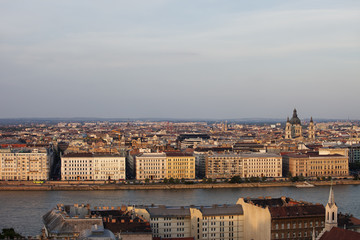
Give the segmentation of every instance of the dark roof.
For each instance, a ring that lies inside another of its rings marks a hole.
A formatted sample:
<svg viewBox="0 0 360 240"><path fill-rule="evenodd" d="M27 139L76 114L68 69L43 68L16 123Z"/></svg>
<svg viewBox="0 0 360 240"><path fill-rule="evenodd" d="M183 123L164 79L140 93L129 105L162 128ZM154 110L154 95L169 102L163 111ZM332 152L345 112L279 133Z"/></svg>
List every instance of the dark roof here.
<svg viewBox="0 0 360 240"><path fill-rule="evenodd" d="M324 217L325 215L325 210L324 206L320 204L315 204L317 205L301 205L291 206L271 207L269 208L272 219L281 218L291 218L298 217L296 218L303 217L312 217L317 216Z"/></svg>
<svg viewBox="0 0 360 240"><path fill-rule="evenodd" d="M359 240L360 238L360 233L344 229L339 228L337 227L333 227L331 230L326 232L321 236L320 240Z"/></svg>
<svg viewBox="0 0 360 240"><path fill-rule="evenodd" d="M319 152L312 152L302 153L298 152L300 153L295 153L283 154L283 156L286 156L294 158L326 158L341 157L345 157L342 155L338 154L320 155Z"/></svg>
<svg viewBox="0 0 360 240"><path fill-rule="evenodd" d="M253 199L249 200L245 199L243 200L247 202L249 201L253 202L256 205L258 205L264 208L267 206L270 207L282 206L284 205L284 201L280 198L272 198L270 199Z"/></svg>
<svg viewBox="0 0 360 240"><path fill-rule="evenodd" d="M166 156L171 157L186 157L193 156L192 154L181 152L165 152L166 154Z"/></svg>
<svg viewBox="0 0 360 240"><path fill-rule="evenodd" d="M339 213L338 216L338 226L343 227L345 224L347 229L354 228L356 228L360 226L360 219L358 219L352 216L353 215Z"/></svg>
<svg viewBox="0 0 360 240"><path fill-rule="evenodd" d="M186 139L196 138L209 139L210 139L210 135L206 134L192 133L188 134L182 134L179 136L177 138L178 141L182 141Z"/></svg>
<svg viewBox="0 0 360 240"><path fill-rule="evenodd" d="M150 223L138 216L132 217L130 212L121 210L112 210L93 210L92 215L102 216L104 228L108 229L114 233L134 232L139 233L146 233L151 232Z"/></svg>
<svg viewBox="0 0 360 240"><path fill-rule="evenodd" d="M70 157L77 157L81 158L81 157L85 158L100 157L120 157L120 155L112 154L97 154L99 153L95 154L86 152L84 153L69 153L65 154L62 156L63 158Z"/></svg>
<svg viewBox="0 0 360 240"><path fill-rule="evenodd" d="M163 205L159 205L161 206L152 207L148 207L147 210L149 213L151 218L158 217L190 217L190 209L187 207L167 207Z"/></svg>
<svg viewBox="0 0 360 240"><path fill-rule="evenodd" d="M200 210L202 212L203 216L210 216L229 215L243 215L243 209L241 205L237 204L233 205L214 205L210 207L200 207L199 211Z"/></svg>

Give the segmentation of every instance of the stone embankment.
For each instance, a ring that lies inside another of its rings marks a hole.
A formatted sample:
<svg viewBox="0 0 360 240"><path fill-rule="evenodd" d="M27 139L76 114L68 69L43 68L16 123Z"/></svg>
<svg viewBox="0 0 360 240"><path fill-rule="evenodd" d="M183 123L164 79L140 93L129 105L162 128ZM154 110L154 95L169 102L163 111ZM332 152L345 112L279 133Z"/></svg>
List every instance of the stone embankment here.
<svg viewBox="0 0 360 240"><path fill-rule="evenodd" d="M206 184L202 183L190 184L145 184L141 185L110 183L102 181L95 182L85 181L72 182L64 181L49 181L42 183L35 183L31 181L0 181L0 191L60 191L64 190L68 191L78 191L107 190L156 190L179 189L212 189L235 188L282 187L295 187L299 182L296 183L292 182L272 182L250 183L233 184L229 183L222 183ZM360 184L360 180L337 180L332 182L328 181L311 181L311 184L317 186L332 185L351 185Z"/></svg>

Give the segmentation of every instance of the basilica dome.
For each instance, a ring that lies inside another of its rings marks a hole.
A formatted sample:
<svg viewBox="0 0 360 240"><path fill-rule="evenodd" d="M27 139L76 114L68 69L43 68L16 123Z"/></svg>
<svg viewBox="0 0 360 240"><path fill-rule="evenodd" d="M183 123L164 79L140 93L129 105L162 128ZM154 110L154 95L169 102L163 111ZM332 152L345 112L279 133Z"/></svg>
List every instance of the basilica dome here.
<svg viewBox="0 0 360 240"><path fill-rule="evenodd" d="M297 111L298 110L294 109L292 119L291 117L290 122L292 125L296 124L300 124L301 126L301 122L297 115Z"/></svg>

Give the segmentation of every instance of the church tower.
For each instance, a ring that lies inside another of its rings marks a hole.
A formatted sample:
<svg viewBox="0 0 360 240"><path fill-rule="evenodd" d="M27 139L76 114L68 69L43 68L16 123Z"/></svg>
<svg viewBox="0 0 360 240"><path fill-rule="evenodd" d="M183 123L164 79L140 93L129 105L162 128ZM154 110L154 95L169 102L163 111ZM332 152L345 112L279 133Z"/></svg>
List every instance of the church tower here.
<svg viewBox="0 0 360 240"><path fill-rule="evenodd" d="M330 231L333 227L337 227L338 226L337 219L338 208L334 200L334 196L333 187L331 186L330 188L329 199L327 204L325 208L326 212L325 217L325 229L326 231Z"/></svg>
<svg viewBox="0 0 360 240"><path fill-rule="evenodd" d="M291 139L291 124L288 116L285 129L285 139Z"/></svg>
<svg viewBox="0 0 360 240"><path fill-rule="evenodd" d="M314 123L312 117L311 117L308 129L308 138L312 140L315 140L315 128Z"/></svg>

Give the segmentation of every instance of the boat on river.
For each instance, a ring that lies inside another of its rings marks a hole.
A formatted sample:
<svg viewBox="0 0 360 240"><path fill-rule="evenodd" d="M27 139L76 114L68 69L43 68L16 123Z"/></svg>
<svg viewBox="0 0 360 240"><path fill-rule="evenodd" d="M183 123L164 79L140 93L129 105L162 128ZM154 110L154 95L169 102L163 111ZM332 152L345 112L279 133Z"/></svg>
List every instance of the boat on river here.
<svg viewBox="0 0 360 240"><path fill-rule="evenodd" d="M309 183L305 181L301 184L296 184L295 186L298 188L305 188L316 187L314 185Z"/></svg>

